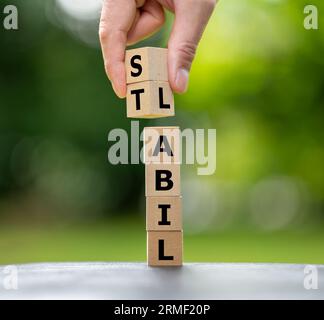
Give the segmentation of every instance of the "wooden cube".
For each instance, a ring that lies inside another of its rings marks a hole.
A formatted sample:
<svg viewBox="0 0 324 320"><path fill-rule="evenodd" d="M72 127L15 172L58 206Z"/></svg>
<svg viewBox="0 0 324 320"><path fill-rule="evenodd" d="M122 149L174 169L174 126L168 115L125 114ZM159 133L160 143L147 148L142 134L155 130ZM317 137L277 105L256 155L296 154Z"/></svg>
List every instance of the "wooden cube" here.
<svg viewBox="0 0 324 320"><path fill-rule="evenodd" d="M179 127L145 127L144 130L144 164L155 163L180 163L181 161L180 157L181 153L180 140L180 131Z"/></svg>
<svg viewBox="0 0 324 320"><path fill-rule="evenodd" d="M126 99L127 105L127 118L157 118L175 116L174 103L174 98L173 93L168 82L154 81L146 81L144 82L135 83L127 85L127 95Z"/></svg>
<svg viewBox="0 0 324 320"><path fill-rule="evenodd" d="M180 164L149 164L145 166L146 190L146 197L155 196L159 197L164 196L181 196L180 179Z"/></svg>
<svg viewBox="0 0 324 320"><path fill-rule="evenodd" d="M143 48L126 50L125 61L127 76L127 84L129 84L146 81L161 81L168 82L168 68L167 57L168 53L167 49L150 47Z"/></svg>
<svg viewBox="0 0 324 320"><path fill-rule="evenodd" d="M168 231L170 232L162 231L149 231L147 234L147 260L149 266L181 266L183 258L183 235L182 231Z"/></svg>
<svg viewBox="0 0 324 320"><path fill-rule="evenodd" d="M182 231L182 197L146 197L146 227L147 231Z"/></svg>

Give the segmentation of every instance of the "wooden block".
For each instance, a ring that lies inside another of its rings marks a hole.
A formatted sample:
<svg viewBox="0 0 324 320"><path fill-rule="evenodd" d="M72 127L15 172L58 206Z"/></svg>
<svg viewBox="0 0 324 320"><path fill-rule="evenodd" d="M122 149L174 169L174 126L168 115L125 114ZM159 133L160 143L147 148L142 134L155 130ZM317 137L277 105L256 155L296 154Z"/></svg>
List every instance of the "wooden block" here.
<svg viewBox="0 0 324 320"><path fill-rule="evenodd" d="M127 75L127 84L129 84L146 81L161 81L168 82L168 65L167 60L168 50L163 48L146 47L144 48L134 49L126 51L125 60L126 69Z"/></svg>
<svg viewBox="0 0 324 320"><path fill-rule="evenodd" d="M155 196L159 197L164 196L181 196L180 179L180 164L149 164L145 166L146 190L146 197Z"/></svg>
<svg viewBox="0 0 324 320"><path fill-rule="evenodd" d="M146 227L147 231L182 231L182 197L146 197Z"/></svg>
<svg viewBox="0 0 324 320"><path fill-rule="evenodd" d="M145 127L144 130L144 164L155 163L180 163L181 161L180 156L181 152L180 143L180 131L179 127Z"/></svg>
<svg viewBox="0 0 324 320"><path fill-rule="evenodd" d="M170 232L162 231L149 231L147 234L147 260L149 266L181 266L183 258L183 235L182 231L168 231Z"/></svg>
<svg viewBox="0 0 324 320"><path fill-rule="evenodd" d="M154 81L147 81L143 82L136 83L127 85L127 118L157 118L175 116L174 105L174 98L173 93L168 82Z"/></svg>

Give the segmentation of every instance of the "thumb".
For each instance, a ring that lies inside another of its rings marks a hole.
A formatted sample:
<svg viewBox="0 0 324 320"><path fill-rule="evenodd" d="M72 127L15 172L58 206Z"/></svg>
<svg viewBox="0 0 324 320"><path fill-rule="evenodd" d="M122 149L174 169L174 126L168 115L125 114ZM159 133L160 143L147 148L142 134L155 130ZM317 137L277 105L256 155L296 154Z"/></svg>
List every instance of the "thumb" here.
<svg viewBox="0 0 324 320"><path fill-rule="evenodd" d="M168 57L169 79L170 84L173 90L178 93L183 93L187 90L189 79L189 74L196 52L197 47L215 6L217 0L185 0L174 0L175 19L168 45Z"/></svg>

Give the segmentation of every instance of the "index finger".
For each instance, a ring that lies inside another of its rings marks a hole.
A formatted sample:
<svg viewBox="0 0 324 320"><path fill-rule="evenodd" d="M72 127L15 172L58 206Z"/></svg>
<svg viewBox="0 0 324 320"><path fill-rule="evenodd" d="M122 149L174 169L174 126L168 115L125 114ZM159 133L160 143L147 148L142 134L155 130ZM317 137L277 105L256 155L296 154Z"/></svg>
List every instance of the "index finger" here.
<svg viewBox="0 0 324 320"><path fill-rule="evenodd" d="M103 55L106 73L111 81L115 92L120 98L124 98L126 95L126 84L125 55L125 51L127 43L127 34L130 29L131 28L136 15L137 2L134 0L104 0L99 29L99 34Z"/></svg>

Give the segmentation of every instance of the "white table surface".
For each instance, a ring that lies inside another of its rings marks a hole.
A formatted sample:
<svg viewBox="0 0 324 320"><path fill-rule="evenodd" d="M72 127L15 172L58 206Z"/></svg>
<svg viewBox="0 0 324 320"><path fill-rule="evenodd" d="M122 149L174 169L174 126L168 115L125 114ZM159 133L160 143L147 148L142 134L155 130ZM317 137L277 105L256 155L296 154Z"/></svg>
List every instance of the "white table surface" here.
<svg viewBox="0 0 324 320"><path fill-rule="evenodd" d="M137 299L272 299L324 299L324 265L316 265L318 275L318 290L305 290L304 285L305 276L304 271L305 265L279 264L236 264L208 263L186 264L180 268L151 268L143 263L45 263L37 264L17 265L18 290L4 290L4 280L8 275L4 273L5 266L0 266L0 299Z"/></svg>

